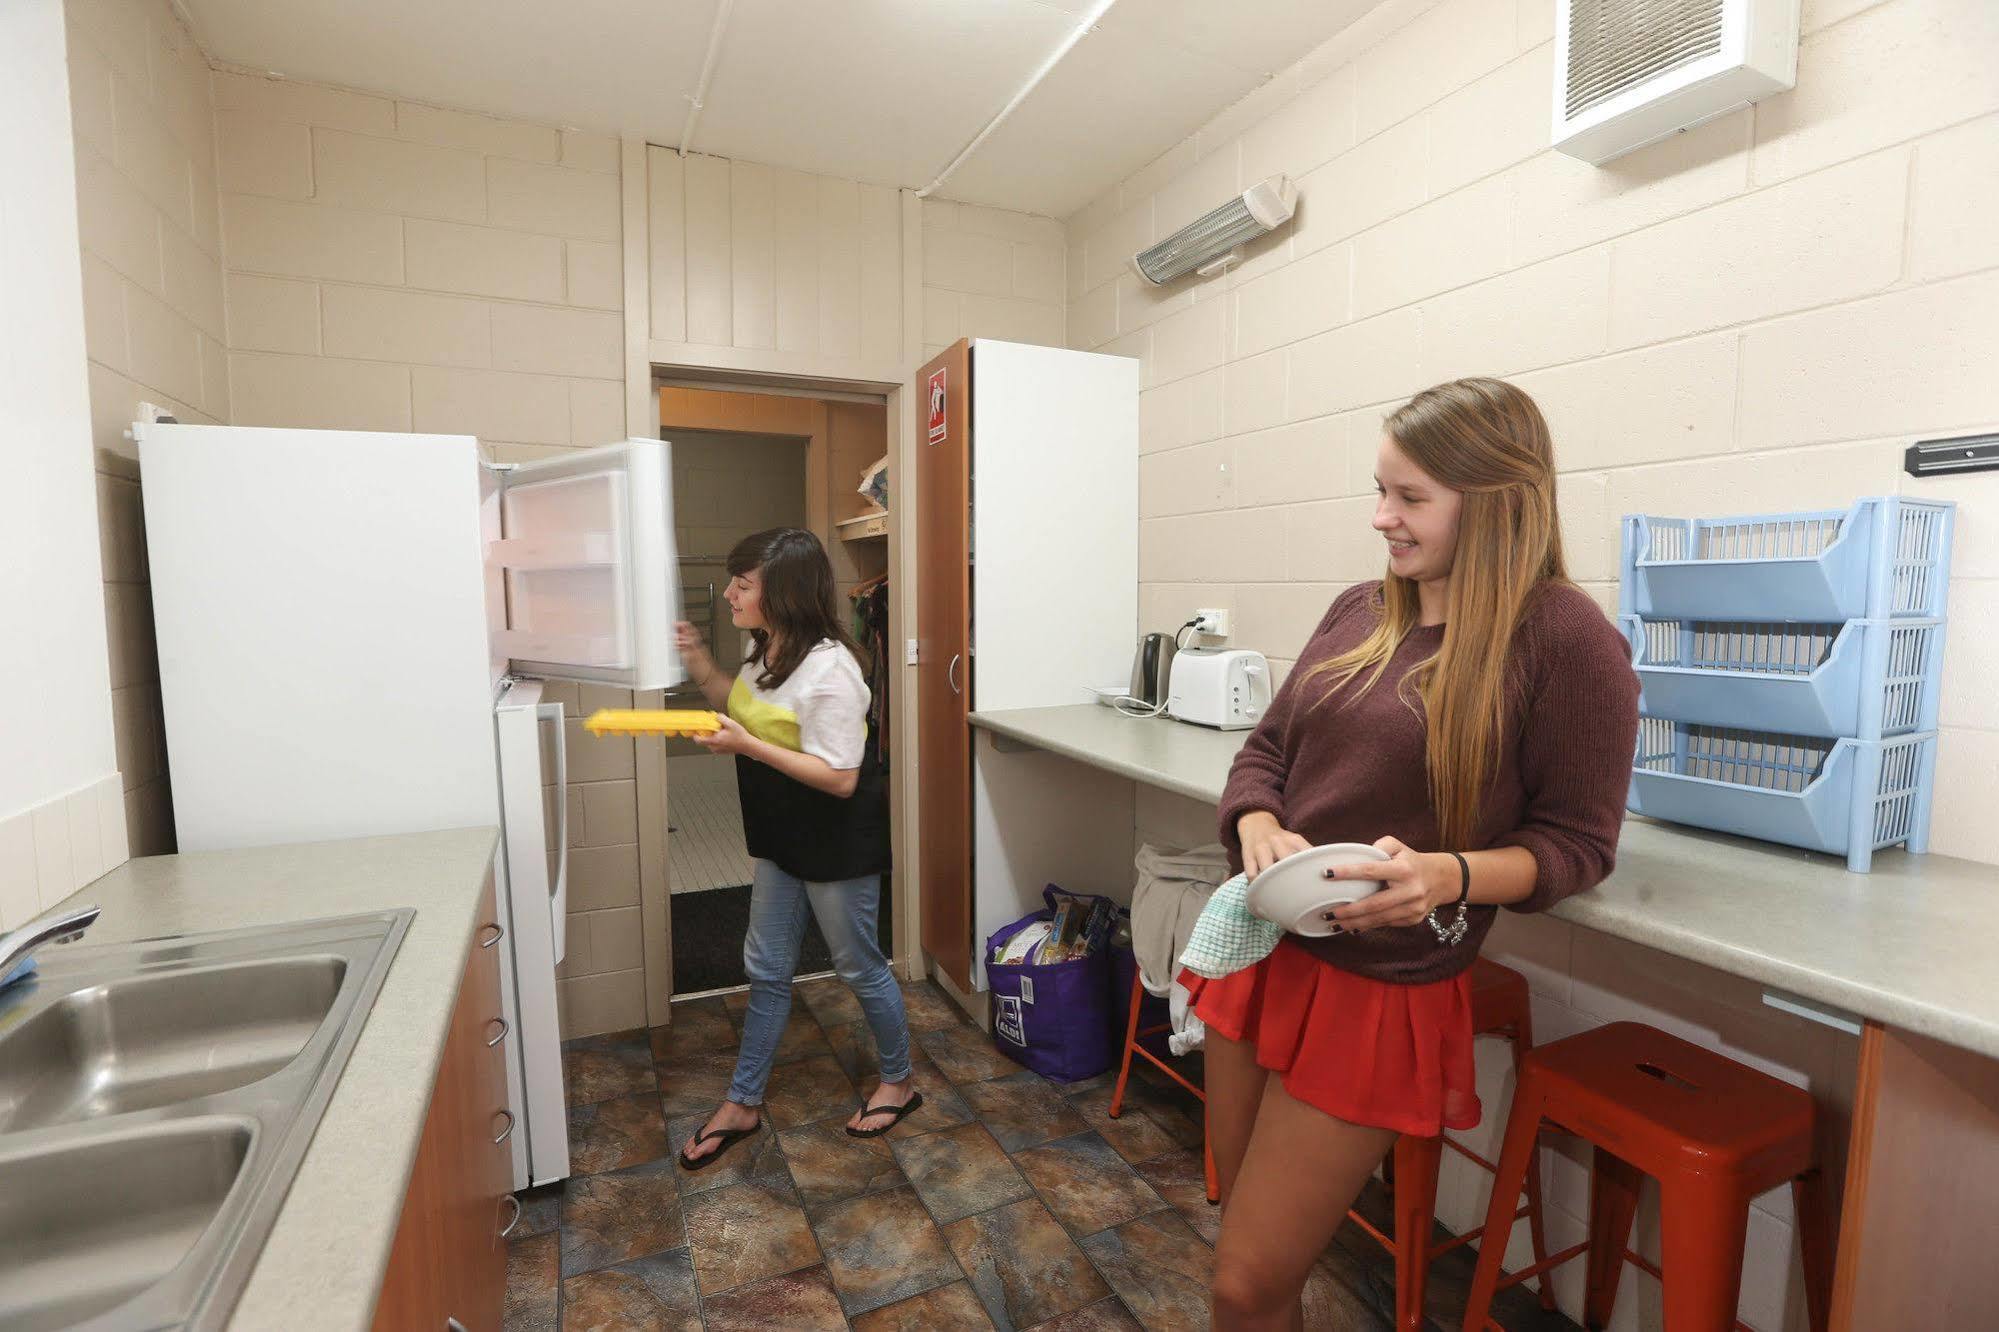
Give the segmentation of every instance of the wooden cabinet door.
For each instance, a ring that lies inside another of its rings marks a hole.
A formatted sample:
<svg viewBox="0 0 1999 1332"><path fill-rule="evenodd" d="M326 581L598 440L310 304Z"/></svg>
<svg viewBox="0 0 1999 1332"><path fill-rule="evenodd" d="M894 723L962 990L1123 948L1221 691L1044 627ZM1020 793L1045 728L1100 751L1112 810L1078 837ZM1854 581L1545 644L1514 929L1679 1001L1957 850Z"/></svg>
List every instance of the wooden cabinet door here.
<svg viewBox="0 0 1999 1332"><path fill-rule="evenodd" d="M505 1242L498 1234L512 1209L502 1204L511 1184L511 1162L506 1144L492 1141L507 1125L503 1050L485 1043L497 1033L501 1002L497 954L480 943L493 935L494 899L490 883L482 900L474 941L464 966L427 1117L374 1322L379 1332L433 1332L454 1319L470 1332L487 1332L500 1326L504 1302Z"/></svg>
<svg viewBox="0 0 1999 1332"><path fill-rule="evenodd" d="M515 1213L507 1200L512 1188L512 1161L508 1140L512 1132L524 1131L509 1109L504 1050L500 1043L504 1029L497 948L509 946L499 930L492 902L488 899L468 964L465 993L474 997L463 1005L468 1018L466 1100L469 1110L466 1136L468 1195L468 1269L463 1302L467 1312L459 1315L469 1328L499 1327L503 1311L507 1240L502 1234Z"/></svg>
<svg viewBox="0 0 1999 1332"><path fill-rule="evenodd" d="M493 1068L502 1051L485 1043L494 1036L502 1009L497 954L482 942L495 937L496 913L490 889L483 902L463 975L449 1046L435 1097L451 1125L444 1191L447 1261L443 1276L448 1315L473 1332L499 1326L504 1298L505 1243L498 1235L504 1223L501 1200L512 1180L506 1145L494 1142L507 1123L503 1069L497 1077Z"/></svg>
<svg viewBox="0 0 1999 1332"><path fill-rule="evenodd" d="M1999 1060L1870 1020L1861 1038L1829 1320L1832 1332L1990 1327L1999 1301L1999 1268L1989 1258L1989 1238L1999 1231L1999 1193L1991 1184L1999 1175Z"/></svg>
<svg viewBox="0 0 1999 1332"><path fill-rule="evenodd" d="M971 362L968 343L961 340L918 371L914 386L919 404L916 479L912 500L916 506L918 679L919 813L922 945L962 990L971 989L972 927L970 738L967 721L971 691L971 515L972 493L970 424Z"/></svg>
<svg viewBox="0 0 1999 1332"><path fill-rule="evenodd" d="M445 1152L446 1123L436 1112L435 1100L418 1149L374 1320L376 1332L408 1332L413 1329L436 1330L445 1327L446 1295L439 1278L445 1269L440 1180Z"/></svg>

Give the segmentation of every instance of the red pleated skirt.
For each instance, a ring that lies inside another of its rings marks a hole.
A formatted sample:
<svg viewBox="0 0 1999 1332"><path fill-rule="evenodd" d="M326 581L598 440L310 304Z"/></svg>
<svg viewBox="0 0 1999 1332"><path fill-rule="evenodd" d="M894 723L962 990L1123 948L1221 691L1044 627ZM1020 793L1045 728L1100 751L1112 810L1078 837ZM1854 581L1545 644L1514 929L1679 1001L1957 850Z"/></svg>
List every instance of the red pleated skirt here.
<svg viewBox="0 0 1999 1332"><path fill-rule="evenodd" d="M1208 979L1183 970L1177 979L1193 994L1193 1009L1212 1032L1253 1045L1259 1066L1278 1074L1288 1094L1341 1120L1419 1136L1476 1126L1482 1114L1476 1088L1469 974L1415 986L1384 982L1342 971L1286 938L1266 960L1222 979Z"/></svg>

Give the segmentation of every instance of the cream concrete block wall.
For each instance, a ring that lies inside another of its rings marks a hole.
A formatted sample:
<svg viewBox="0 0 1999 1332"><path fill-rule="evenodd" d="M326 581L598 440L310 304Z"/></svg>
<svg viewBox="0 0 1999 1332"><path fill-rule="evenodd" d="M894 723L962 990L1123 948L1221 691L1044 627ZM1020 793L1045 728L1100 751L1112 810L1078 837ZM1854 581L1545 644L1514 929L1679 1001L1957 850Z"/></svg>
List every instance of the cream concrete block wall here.
<svg viewBox="0 0 1999 1332"><path fill-rule="evenodd" d="M564 736L568 766L568 901L566 957L557 970L559 1013L565 1039L641 1027L647 1023L638 841L635 747L631 737L593 736L582 728L581 719L599 707L632 707L632 692L607 687L551 682L544 686L544 701L563 703L567 717ZM544 771L553 772L551 754L544 759ZM556 810L547 810L549 826L554 827ZM554 792L551 786L545 793L552 805Z"/></svg>
<svg viewBox="0 0 1999 1332"><path fill-rule="evenodd" d="M218 69L214 76L234 423L476 434L499 461L518 460L625 438L620 160L614 139ZM635 752L630 738L589 736L576 718L599 706L631 706L629 692L553 684L548 697L567 704L570 790L570 946L558 986L565 1035L584 1035L645 1024Z"/></svg>
<svg viewBox="0 0 1999 1332"><path fill-rule="evenodd" d="M1641 506L1755 512L1920 487L1899 473L1899 448L1914 436L1984 427L1999 417L1985 373L1999 340L1991 299L1999 242L1989 220L1999 168L1999 95L1985 59L1999 44L1999 12L1970 0L1905 0L1807 9L1798 90L1595 169L1545 149L1553 4L1452 0L1403 6L1416 17L1372 46L1314 65L1320 77L1255 123L1203 131L1068 220L1070 345L1135 354L1145 363L1141 416L1142 583L1149 617L1178 623L1196 603L1288 607L1253 645L1288 663L1317 619L1315 609L1269 588L1376 576L1380 561L1363 526L1379 418L1418 387L1460 374L1508 374L1539 397L1556 430L1572 570L1606 604L1614 604L1618 515ZM1292 226L1250 247L1244 266L1221 277L1150 289L1127 273L1127 257L1245 185L1279 170L1300 182L1301 206ZM1975 785L1999 757L1999 736L1960 714L1946 717L1942 787ZM1896 58L1926 70L1920 97L1890 90L1854 54L1868 41L1895 41ZM1999 862L1999 831L1976 819L1939 818L1937 849ZM1927 489L1963 501L1962 543L1998 515L1978 478ZM1285 552L1242 579L1226 574L1281 528ZM1983 653L1980 626L1954 624L1951 663ZM1318 531L1321 518L1347 512L1363 523L1358 541ZM991 280L993 262L950 248L970 281ZM1452 79L1421 53L1433 36ZM1959 581L1990 577L1961 558Z"/></svg>
<svg viewBox="0 0 1999 1332"><path fill-rule="evenodd" d="M497 460L517 460L624 438L624 269L616 139L216 69L216 150L226 245L226 300L235 423L477 434ZM630 738L590 736L574 719L570 725L570 952L559 981L565 1035L582 1036L646 1023L646 981L640 924L636 759ZM549 694L579 716L598 706L631 706L627 692L551 685Z"/></svg>
<svg viewBox="0 0 1999 1332"><path fill-rule="evenodd" d="M1065 346L1067 241L1061 224L1049 218L929 198L923 204L922 344L925 360L961 338L983 338L1051 346Z"/></svg>
<svg viewBox="0 0 1999 1332"><path fill-rule="evenodd" d="M147 400L185 421L218 422L229 420L229 382L210 70L206 59L166 0L116 4L101 0L72 0L68 5L68 53L84 271L85 317L115 735L124 789L116 814L119 838L136 855L172 851L173 831L135 447L124 434Z"/></svg>
<svg viewBox="0 0 1999 1332"><path fill-rule="evenodd" d="M238 424L477 433L503 459L622 439L623 358L620 186L614 140L229 70L215 71L216 151L225 247L233 419Z"/></svg>
<svg viewBox="0 0 1999 1332"><path fill-rule="evenodd" d="M1999 828L1975 804L1999 777L1999 715L1979 689L1999 655L1999 477L1916 481L1901 474L1901 451L1912 439L1999 426L1999 233L1990 220L1999 200L1999 9L1981 0L1806 0L1797 89L1596 168L1546 150L1553 0L1410 0L1388 6L1367 41L1335 39L1253 97L1066 221L1070 344L1141 358L1141 615L1148 629L1180 624L1198 605L1231 607L1237 641L1288 667L1332 596L1383 565L1368 523L1380 419L1419 387L1461 374L1505 374L1537 396L1556 434L1565 543L1573 574L1608 608L1615 605L1620 514L1786 511L1898 491L1959 502L1933 848L1999 864ZM1755 986L1549 920L1505 917L1493 951L1530 974L1541 1038L1628 1016L1665 1026L1838 1099L1852 1051L1823 1029L1763 1008ZM1279 170L1300 183L1301 205L1292 226L1254 245L1233 273L1149 290L1126 276L1125 258L1247 184ZM1741 1316L1756 1327L1804 1326L1787 1198L1772 1194L1753 1216ZM1212 809L1147 793L1138 804L1140 839L1186 843L1214 838ZM1576 1159L1551 1164L1552 1245L1580 1236L1587 1178ZM1451 1164L1439 1212L1456 1229L1482 1218L1484 1183ZM1496 1142L1511 1080L1498 1048L1480 1054L1487 1119L1478 1140ZM1615 1320L1621 1330L1657 1321L1657 1283L1633 1277ZM1561 1277L1565 1305L1578 1314L1580 1270Z"/></svg>

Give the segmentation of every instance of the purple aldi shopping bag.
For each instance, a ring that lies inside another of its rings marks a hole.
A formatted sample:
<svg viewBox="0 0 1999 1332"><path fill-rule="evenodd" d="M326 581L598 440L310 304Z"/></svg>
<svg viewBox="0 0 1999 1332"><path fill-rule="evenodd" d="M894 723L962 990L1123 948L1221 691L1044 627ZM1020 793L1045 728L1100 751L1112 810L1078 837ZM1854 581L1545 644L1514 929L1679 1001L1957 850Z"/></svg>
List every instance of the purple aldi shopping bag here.
<svg viewBox="0 0 1999 1332"><path fill-rule="evenodd" d="M994 933L985 946L986 974L992 998L995 1048L1027 1067L1056 1081L1073 1082L1094 1076L1112 1066L1119 1033L1114 1033L1109 988L1109 949L1107 939L1083 958L1050 964L995 965L991 961L1002 945L1027 925L1054 918L1057 897L1070 897L1085 905L1101 899L1085 895L1065 893L1053 884L1043 889L1047 909L1025 916Z"/></svg>

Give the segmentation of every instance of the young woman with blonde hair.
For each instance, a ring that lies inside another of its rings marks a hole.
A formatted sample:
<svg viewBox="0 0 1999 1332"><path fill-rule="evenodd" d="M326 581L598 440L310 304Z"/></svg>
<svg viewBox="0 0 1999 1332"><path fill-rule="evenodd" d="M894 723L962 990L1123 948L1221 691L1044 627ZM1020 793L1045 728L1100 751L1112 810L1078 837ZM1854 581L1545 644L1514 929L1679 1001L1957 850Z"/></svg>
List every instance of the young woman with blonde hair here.
<svg viewBox="0 0 1999 1332"><path fill-rule="evenodd" d="M1224 1204L1212 1292L1216 1328L1226 1330L1302 1328L1301 1290L1366 1179L1401 1133L1432 1135L1478 1123L1467 972L1500 907L1536 912L1597 883L1612 869L1636 735L1638 688L1625 641L1595 603L1566 577L1549 428L1531 397L1504 381L1466 378L1424 390L1387 418L1377 460L1374 528L1388 543L1386 575L1338 595L1232 769L1220 809L1222 840L1249 876L1313 844L1370 842L1392 859L1331 868L1328 877L1381 880L1380 890L1335 912L1341 932L1323 939L1287 936L1264 962L1214 981L1182 972L1207 1027L1207 1109Z"/></svg>

